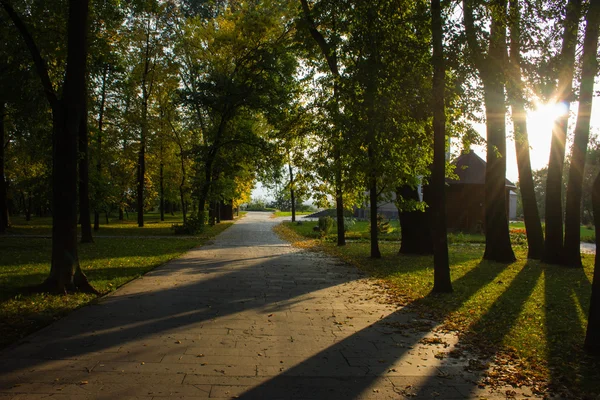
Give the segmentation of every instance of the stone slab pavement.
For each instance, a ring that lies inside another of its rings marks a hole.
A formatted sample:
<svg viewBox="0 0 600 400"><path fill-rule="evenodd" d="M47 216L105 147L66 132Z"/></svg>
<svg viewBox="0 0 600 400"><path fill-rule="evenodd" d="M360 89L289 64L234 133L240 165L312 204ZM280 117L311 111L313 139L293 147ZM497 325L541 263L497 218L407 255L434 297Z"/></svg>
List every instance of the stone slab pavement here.
<svg viewBox="0 0 600 400"><path fill-rule="evenodd" d="M432 332L433 323L380 301L382 289L355 269L327 256L294 248L279 239L271 230L278 221L263 213L250 213L208 245L195 249L115 291L95 304L80 309L0 353L0 399L180 399L382 399L423 398L455 399L506 398L502 390L494 392L478 386L478 375L464 370L469 359L440 357L454 348L458 341L455 335Z"/></svg>

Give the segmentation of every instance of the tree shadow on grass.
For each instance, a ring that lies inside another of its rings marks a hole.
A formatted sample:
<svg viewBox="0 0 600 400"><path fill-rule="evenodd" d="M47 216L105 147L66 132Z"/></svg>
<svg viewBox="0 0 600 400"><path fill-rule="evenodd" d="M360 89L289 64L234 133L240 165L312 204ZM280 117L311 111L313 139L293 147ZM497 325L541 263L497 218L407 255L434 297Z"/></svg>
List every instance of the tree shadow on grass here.
<svg viewBox="0 0 600 400"><path fill-rule="evenodd" d="M581 268L567 268L549 265L545 269L546 335L547 339L548 363L551 382L553 389L567 396L576 395L584 395L588 396L600 394L600 363L586 355L583 349L591 292L589 279Z"/></svg>

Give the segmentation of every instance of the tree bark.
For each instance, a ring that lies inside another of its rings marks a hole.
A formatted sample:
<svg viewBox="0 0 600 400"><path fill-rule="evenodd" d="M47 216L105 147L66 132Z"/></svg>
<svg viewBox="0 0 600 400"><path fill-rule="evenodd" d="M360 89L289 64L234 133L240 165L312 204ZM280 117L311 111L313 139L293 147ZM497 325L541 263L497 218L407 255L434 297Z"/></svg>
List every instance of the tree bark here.
<svg viewBox="0 0 600 400"><path fill-rule="evenodd" d="M4 101L0 101L0 233L5 233L9 225L9 221L7 197L7 184L5 176L5 159L6 137L5 125L6 105Z"/></svg>
<svg viewBox="0 0 600 400"><path fill-rule="evenodd" d="M597 356L600 355L600 252L596 251L594 273L592 284L592 289L588 319L588 323L584 346L587 352ZM594 214L596 244L596 248L600 248L600 173L594 181L592 192L592 198Z"/></svg>
<svg viewBox="0 0 600 400"><path fill-rule="evenodd" d="M85 90L84 97L84 104L83 117L81 117L78 137L79 163L79 202L80 212L79 216L81 229L81 243L93 243L91 220L90 218L89 183L89 164L87 110L87 90Z"/></svg>
<svg viewBox="0 0 600 400"><path fill-rule="evenodd" d="M500 262L512 262L516 260L510 241L506 204L506 137L505 114L504 77L504 59L506 48L506 0L494 0L490 6L493 8L488 55L484 56L477 40L475 29L471 0L463 0L464 20L467 39L469 47L473 55L474 62L484 86L484 100L486 111L486 125L487 137L486 156L487 160L485 186L485 200L484 204L485 212L486 246L483 259Z"/></svg>
<svg viewBox="0 0 600 400"><path fill-rule="evenodd" d="M370 214L370 252L371 258L381 258L381 255L378 244L378 228L377 223L378 207L377 184L375 172L371 171L368 178L369 184L369 192ZM368 151L369 158L370 160L375 156L370 144Z"/></svg>
<svg viewBox="0 0 600 400"><path fill-rule="evenodd" d="M106 91L108 71L108 64L106 64L103 69L102 82L100 101L100 106L98 118L98 127L96 167L98 178L98 186L96 189L95 201L96 205L94 212L94 224L93 228L95 232L99 230L99 215L98 204L100 201L100 193L99 186L102 180L102 139L104 123L104 116L106 101Z"/></svg>
<svg viewBox="0 0 600 400"><path fill-rule="evenodd" d="M401 244L399 254L411 254L420 255L432 253L431 239L432 241L431 233L429 226L427 211L416 210L410 211L404 211L399 208L399 218L401 229ZM396 193L397 199L411 200L414 202L419 202L419 195L417 189L407 185L405 185L396 189Z"/></svg>
<svg viewBox="0 0 600 400"><path fill-rule="evenodd" d="M160 220L164 222L165 208L164 187L164 165L162 161L161 161L159 169L160 168L159 174L160 174L159 180L160 182L160 206L159 204L160 210Z"/></svg>
<svg viewBox="0 0 600 400"><path fill-rule="evenodd" d="M45 290L63 292L78 290L96 292L91 286L80 268L77 249L77 184L78 136L82 121L85 117L85 100L86 52L88 0L69 0L67 65L63 90L63 99L53 109L53 205L52 254L50 274L42 286Z"/></svg>
<svg viewBox="0 0 600 400"><path fill-rule="evenodd" d="M453 292L450 273L447 237L445 193L446 134L445 129L446 120L445 109L445 73L443 43L443 25L440 0L431 0L432 24L432 35L433 49L432 62L434 70L433 81L433 119L434 141L434 153L431 182L429 189L432 193L430 206L432 215L431 222L431 234L434 256L434 280L433 293L446 293Z"/></svg>
<svg viewBox="0 0 600 400"><path fill-rule="evenodd" d="M546 186L545 219L545 243L542 261L552 264L560 264L563 260L563 221L562 198L562 180L564 164L566 139L568 123L568 112L570 103L572 99L572 86L579 19L581 14L581 0L570 0L567 4L567 11L564 23L564 32L560 60L560 73L556 98L557 103L563 103L567 108L567 113L559 118L553 128Z"/></svg>
<svg viewBox="0 0 600 400"><path fill-rule="evenodd" d="M521 195L523 206L523 212L528 244L528 253L527 258L538 260L542 258L544 246L544 237L535 195L533 177L531 167L527 123L526 119L525 102L522 86L521 71L520 8L518 0L511 0L510 9L510 59L507 89L508 98L510 103L514 129L515 143Z"/></svg>
<svg viewBox="0 0 600 400"><path fill-rule="evenodd" d="M291 159L288 165L289 169L290 181L290 190L291 206L292 218L292 222L296 222L296 212L295 203L294 182L294 178L293 169L291 163Z"/></svg>
<svg viewBox="0 0 600 400"><path fill-rule="evenodd" d="M565 232L563 262L566 266L582 267L580 244L581 205L582 197L583 176L588 143L589 139L591 114L594 91L594 80L598 67L597 54L600 17L600 0L591 0L586 20L586 27L583 50L582 76L580 85L579 106L572 150L566 198Z"/></svg>
<svg viewBox="0 0 600 400"><path fill-rule="evenodd" d="M338 95L338 83L340 79L340 75L338 67L337 48L326 41L323 35L319 31L310 11L307 0L301 0L301 6L303 11L303 15L308 27L309 32L319 47L327 63L328 67L334 78L334 92L333 96L336 103L336 113L335 117L339 120ZM336 213L337 233L337 246L344 246L346 243L345 237L344 214L343 189L343 176L341 159L340 144L339 137L334 140L334 154L335 176L334 182L335 188Z"/></svg>

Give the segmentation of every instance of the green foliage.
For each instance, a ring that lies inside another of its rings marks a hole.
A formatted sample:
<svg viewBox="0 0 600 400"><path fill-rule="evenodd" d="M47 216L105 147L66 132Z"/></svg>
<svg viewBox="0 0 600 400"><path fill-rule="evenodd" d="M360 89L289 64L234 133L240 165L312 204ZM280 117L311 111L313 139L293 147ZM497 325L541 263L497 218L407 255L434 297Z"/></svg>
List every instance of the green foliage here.
<svg viewBox="0 0 600 400"><path fill-rule="evenodd" d="M200 219L197 214L192 214L187 217L185 222L181 224L173 224L172 229L176 235L195 235L204 232L205 226Z"/></svg>
<svg viewBox="0 0 600 400"><path fill-rule="evenodd" d="M319 230L322 236L328 235L331 231L334 225L334 219L328 216L323 216L318 218L318 224Z"/></svg>
<svg viewBox="0 0 600 400"><path fill-rule="evenodd" d="M388 234L392 232L393 228L389 220L382 214L378 214L377 217L377 225L378 233L381 234ZM370 230L370 224L369 226L369 232Z"/></svg>

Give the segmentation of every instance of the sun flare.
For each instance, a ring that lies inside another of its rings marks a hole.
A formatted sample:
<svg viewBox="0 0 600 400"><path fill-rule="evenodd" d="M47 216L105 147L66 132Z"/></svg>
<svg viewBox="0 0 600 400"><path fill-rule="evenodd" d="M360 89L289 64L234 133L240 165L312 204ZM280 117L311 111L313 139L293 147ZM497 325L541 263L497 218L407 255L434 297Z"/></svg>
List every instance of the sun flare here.
<svg viewBox="0 0 600 400"><path fill-rule="evenodd" d="M527 112L527 121L529 141L531 148L531 161L533 169L538 169L547 165L553 126L556 120L560 117L568 113L568 109L566 105L562 103L537 103L535 109Z"/></svg>

